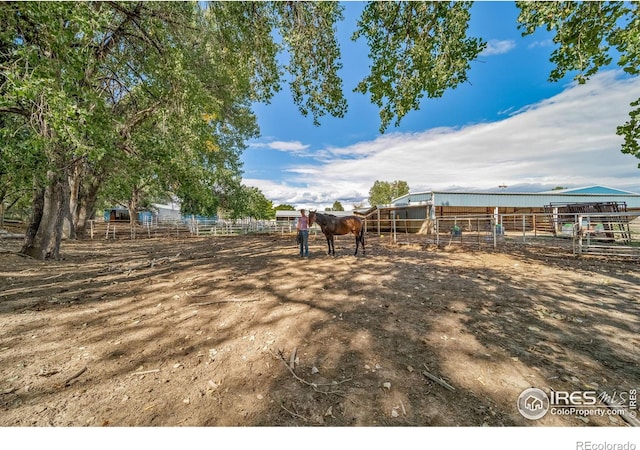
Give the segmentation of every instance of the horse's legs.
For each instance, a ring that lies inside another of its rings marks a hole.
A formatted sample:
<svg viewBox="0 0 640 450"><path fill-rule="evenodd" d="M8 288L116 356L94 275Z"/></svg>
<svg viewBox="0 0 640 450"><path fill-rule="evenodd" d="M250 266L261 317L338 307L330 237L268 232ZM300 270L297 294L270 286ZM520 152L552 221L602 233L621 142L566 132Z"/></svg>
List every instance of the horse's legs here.
<svg viewBox="0 0 640 450"><path fill-rule="evenodd" d="M328 248L328 255L331 255L331 241L332 237L328 236L326 236Z"/></svg>
<svg viewBox="0 0 640 450"><path fill-rule="evenodd" d="M355 250L354 256L356 256L358 251L359 244L363 245L362 246L362 252L364 257L365 253L365 249L364 234L362 230L360 232L355 234L356 249Z"/></svg>

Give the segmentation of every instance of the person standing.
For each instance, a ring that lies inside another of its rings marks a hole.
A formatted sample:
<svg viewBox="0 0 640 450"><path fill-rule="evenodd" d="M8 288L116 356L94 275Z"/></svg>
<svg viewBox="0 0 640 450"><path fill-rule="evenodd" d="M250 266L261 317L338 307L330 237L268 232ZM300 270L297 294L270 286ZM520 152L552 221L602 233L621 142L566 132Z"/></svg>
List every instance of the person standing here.
<svg viewBox="0 0 640 450"><path fill-rule="evenodd" d="M296 227L298 232L299 237L300 253L300 257L309 257L308 248L308 237L309 233L308 222L308 218L305 213L305 209L300 209L301 216L298 219Z"/></svg>

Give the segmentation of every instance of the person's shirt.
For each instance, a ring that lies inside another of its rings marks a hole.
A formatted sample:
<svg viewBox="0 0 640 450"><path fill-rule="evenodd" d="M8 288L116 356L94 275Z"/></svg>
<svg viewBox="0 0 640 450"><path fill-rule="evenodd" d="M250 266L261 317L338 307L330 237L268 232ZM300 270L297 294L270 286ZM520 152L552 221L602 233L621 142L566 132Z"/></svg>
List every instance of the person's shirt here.
<svg viewBox="0 0 640 450"><path fill-rule="evenodd" d="M308 217L306 216L302 216L298 218L297 227L298 230L308 230Z"/></svg>

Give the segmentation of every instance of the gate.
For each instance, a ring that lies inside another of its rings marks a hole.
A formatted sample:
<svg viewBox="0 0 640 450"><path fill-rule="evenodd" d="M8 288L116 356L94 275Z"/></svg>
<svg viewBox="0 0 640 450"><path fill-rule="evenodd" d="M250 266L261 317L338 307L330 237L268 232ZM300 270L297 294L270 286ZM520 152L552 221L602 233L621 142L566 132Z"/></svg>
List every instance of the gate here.
<svg viewBox="0 0 640 450"><path fill-rule="evenodd" d="M618 212L614 213L604 213L582 214L578 215L577 220L574 224L574 255L582 255L586 254L608 256L640 257L640 213Z"/></svg>

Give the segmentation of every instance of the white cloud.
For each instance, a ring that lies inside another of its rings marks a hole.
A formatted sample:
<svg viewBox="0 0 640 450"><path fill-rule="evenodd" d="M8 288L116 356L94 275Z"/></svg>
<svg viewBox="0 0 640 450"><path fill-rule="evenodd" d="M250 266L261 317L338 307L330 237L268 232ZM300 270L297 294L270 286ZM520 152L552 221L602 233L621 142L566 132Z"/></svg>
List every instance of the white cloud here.
<svg viewBox="0 0 640 450"><path fill-rule="evenodd" d="M287 182L278 184L263 180L244 180L248 184L257 186L275 203L288 203L300 206L324 208L339 199L345 207L368 197L368 191L376 180L406 180L412 191L449 189L490 190L504 183L512 190L521 190L525 187L534 192L560 186L583 186L599 184L640 192L640 172L637 168L638 159L620 152L622 137L615 135L616 127L627 120L631 101L640 97L640 78L621 79L618 72L610 71L595 76L585 85L571 84L560 94L512 113L509 117L496 122L476 124L454 129L440 128L414 133L395 133L381 136L375 140L357 143L346 147L325 149L317 164L298 165L287 169L293 175Z"/></svg>
<svg viewBox="0 0 640 450"><path fill-rule="evenodd" d="M535 41L529 44L528 47L529 49L538 48L542 48L551 47L555 45L552 39L547 39L545 40L541 40Z"/></svg>
<svg viewBox="0 0 640 450"><path fill-rule="evenodd" d="M251 144L251 147L262 148L269 148L275 150L297 154L304 153L310 146L297 141L272 141L267 143L255 143Z"/></svg>
<svg viewBox="0 0 640 450"><path fill-rule="evenodd" d="M487 42L487 47L481 52L480 56L487 56L498 55L507 53L516 47L515 40L502 40L492 39Z"/></svg>

